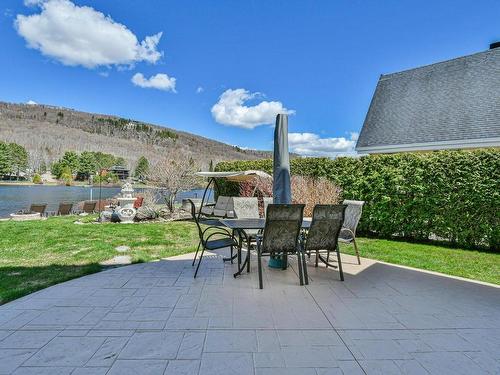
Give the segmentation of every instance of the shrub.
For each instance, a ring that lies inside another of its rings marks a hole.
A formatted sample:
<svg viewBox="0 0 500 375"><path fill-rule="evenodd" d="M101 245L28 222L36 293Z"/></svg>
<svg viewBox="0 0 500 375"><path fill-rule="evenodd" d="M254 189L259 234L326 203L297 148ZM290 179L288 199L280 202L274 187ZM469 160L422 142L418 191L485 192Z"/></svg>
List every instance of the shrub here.
<svg viewBox="0 0 500 375"><path fill-rule="evenodd" d="M301 203L306 205L304 209L304 216L312 217L313 209L316 204L338 204L341 200L341 189L329 180L323 177L317 178L294 175L291 179L292 199L292 203Z"/></svg>
<svg viewBox="0 0 500 375"><path fill-rule="evenodd" d="M316 204L335 204L340 203L341 189L326 178L317 178L295 175L291 177L292 203L302 203L306 205L304 212L304 216L312 216L313 209ZM252 181L247 181L239 184L239 196L248 197L256 196L259 197L270 197L273 195L272 186L272 179L257 178Z"/></svg>
<svg viewBox="0 0 500 375"><path fill-rule="evenodd" d="M32 179L32 182L35 184L42 184L43 182L41 177L40 174L36 173L35 173Z"/></svg>
<svg viewBox="0 0 500 375"><path fill-rule="evenodd" d="M365 156L358 158L341 157L336 159L322 158L299 158L291 160L291 174L327 178L342 189L343 198L361 200L366 202L359 227L361 232L382 237L398 237L421 241L426 241L432 238L443 239L454 245L470 247L488 247L497 251L500 247L500 157L500 151L496 149L468 151L446 151ZM272 173L272 160L225 162L217 164L216 171L257 169ZM234 192L234 187L226 183L220 183L226 192Z"/></svg>

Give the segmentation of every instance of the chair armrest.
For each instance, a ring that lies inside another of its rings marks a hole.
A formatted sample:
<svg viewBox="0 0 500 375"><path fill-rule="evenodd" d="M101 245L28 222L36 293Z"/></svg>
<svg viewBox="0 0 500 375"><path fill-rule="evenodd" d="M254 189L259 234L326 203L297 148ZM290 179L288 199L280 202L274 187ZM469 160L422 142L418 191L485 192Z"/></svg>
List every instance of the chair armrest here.
<svg viewBox="0 0 500 375"><path fill-rule="evenodd" d="M347 232L347 233L351 235L354 240L355 238L356 237L354 232L348 228L342 227L344 228L341 228L340 234Z"/></svg>
<svg viewBox="0 0 500 375"><path fill-rule="evenodd" d="M216 226L207 226L202 232L203 237L207 231L211 229L215 229L217 233L218 231L219 233L224 232L224 234L234 237L232 233L227 229L222 227Z"/></svg>
<svg viewBox="0 0 500 375"><path fill-rule="evenodd" d="M212 232L203 240L206 242L208 242L210 238L214 236L215 235L222 235L226 237L230 238L236 243L234 244L238 244L238 242L234 235L226 233L227 232Z"/></svg>

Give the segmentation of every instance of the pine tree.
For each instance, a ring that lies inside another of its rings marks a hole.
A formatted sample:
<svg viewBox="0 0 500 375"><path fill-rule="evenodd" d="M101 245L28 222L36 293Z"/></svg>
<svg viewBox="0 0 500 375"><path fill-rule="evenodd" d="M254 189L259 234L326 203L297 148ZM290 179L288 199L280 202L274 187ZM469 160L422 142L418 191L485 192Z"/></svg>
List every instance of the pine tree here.
<svg viewBox="0 0 500 375"><path fill-rule="evenodd" d="M147 159L143 156L141 156L138 161L134 172L134 176L140 180L142 180L146 179L147 175L148 175L150 166L149 163L148 159Z"/></svg>

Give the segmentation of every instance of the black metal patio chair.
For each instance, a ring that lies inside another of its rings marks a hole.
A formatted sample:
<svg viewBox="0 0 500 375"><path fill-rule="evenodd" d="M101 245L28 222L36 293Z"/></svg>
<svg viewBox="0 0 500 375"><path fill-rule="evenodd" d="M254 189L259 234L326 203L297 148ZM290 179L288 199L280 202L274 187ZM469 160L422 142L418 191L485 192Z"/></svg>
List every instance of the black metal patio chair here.
<svg viewBox="0 0 500 375"><path fill-rule="evenodd" d="M287 264L287 258L288 254L292 254L297 255L299 273L300 285L303 285L302 264L304 259L299 240L303 217L303 213L305 205L301 204L269 204L267 208L265 225L263 234L257 236L257 245L259 288L263 289L262 271L261 256L266 255L282 256L282 268L286 270Z"/></svg>
<svg viewBox="0 0 500 375"><path fill-rule="evenodd" d="M340 278L343 282L344 278L338 242L340 233L343 223L347 205L316 205L313 210L313 215L310 227L304 240L304 252L309 254L313 251L316 251L315 266L318 267L318 261L321 260L328 266L339 269ZM337 255L337 266L329 263L330 251L335 251ZM306 282L308 285L307 270L304 258L304 271ZM326 258L322 257L321 251L326 252Z"/></svg>
<svg viewBox="0 0 500 375"><path fill-rule="evenodd" d="M201 254L195 271L194 278L196 278L205 250L215 250L230 247L231 258L233 254L233 248L239 246L238 242L234 235L224 228L217 226L209 226L202 228L196 212L196 206L192 200L188 199L191 206L191 212L192 218L198 229L200 241L193 259L192 266L194 266L201 246ZM220 238L210 239L217 235Z"/></svg>

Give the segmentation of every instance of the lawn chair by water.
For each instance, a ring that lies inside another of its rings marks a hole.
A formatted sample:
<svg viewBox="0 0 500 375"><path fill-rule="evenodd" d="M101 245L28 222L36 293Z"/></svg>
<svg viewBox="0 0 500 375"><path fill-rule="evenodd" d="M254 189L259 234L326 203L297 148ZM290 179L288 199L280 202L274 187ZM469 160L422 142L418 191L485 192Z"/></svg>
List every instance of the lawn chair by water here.
<svg viewBox="0 0 500 375"><path fill-rule="evenodd" d="M44 216L47 205L48 204L31 204L29 211L33 213L38 213L41 215L39 216Z"/></svg>
<svg viewBox="0 0 500 375"><path fill-rule="evenodd" d="M316 205L313 210L312 222L305 238L303 255L305 253L316 252L315 266L318 267L318 261L320 260L329 266L339 269L340 278L343 282L344 279L341 260L338 243L339 236L343 223L345 212L347 205ZM330 251L335 251L337 255L337 265L329 264ZM304 272L306 283L308 285L307 270L305 260L303 258ZM321 251L326 252L326 259L321 255Z"/></svg>
<svg viewBox="0 0 500 375"><path fill-rule="evenodd" d="M358 248L356 242L356 229L362 214L362 208L365 202L363 201L348 200L344 200L343 204L347 205L345 213L343 226L340 233L339 238L339 242L348 244L352 243L354 247L357 256L358 264L361 264L360 259Z"/></svg>
<svg viewBox="0 0 500 375"><path fill-rule="evenodd" d="M85 201L83 205L82 212L85 213L90 214L94 213L96 209L97 201Z"/></svg>
<svg viewBox="0 0 500 375"><path fill-rule="evenodd" d="M59 205L57 213L58 216L70 215L72 213L73 203L60 202Z"/></svg>
<svg viewBox="0 0 500 375"><path fill-rule="evenodd" d="M201 246L201 254L195 271L194 278L196 278L205 250L215 250L229 247L231 252L231 258L233 254L233 248L238 246L238 241L227 229L215 226L207 226L203 230L199 222L195 204L189 198L188 200L191 205L191 212L192 218L196 225L198 230L200 241L193 260L192 265L194 266ZM211 239L215 236L219 237L216 239Z"/></svg>
<svg viewBox="0 0 500 375"><path fill-rule="evenodd" d="M296 254L298 263L300 285L304 284L303 275L303 256L301 247L299 243L299 238L303 217L304 204L270 204L267 208L265 225L263 235L257 236L257 245L259 288L263 290L262 269L261 256L266 255L273 256L271 255L281 256L283 269L287 268L287 258L288 254Z"/></svg>

